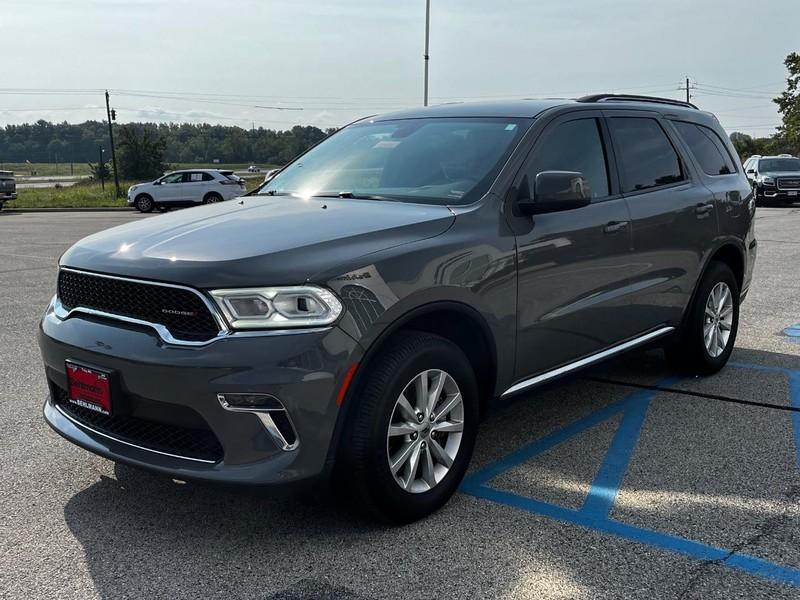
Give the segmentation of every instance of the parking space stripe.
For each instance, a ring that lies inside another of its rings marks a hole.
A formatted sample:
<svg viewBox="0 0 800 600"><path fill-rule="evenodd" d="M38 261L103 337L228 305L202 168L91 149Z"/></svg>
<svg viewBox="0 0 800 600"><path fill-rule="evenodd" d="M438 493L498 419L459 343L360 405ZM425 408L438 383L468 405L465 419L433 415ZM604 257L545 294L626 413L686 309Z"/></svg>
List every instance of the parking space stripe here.
<svg viewBox="0 0 800 600"><path fill-rule="evenodd" d="M631 394L625 402L625 407L622 420L618 427L605 458L593 482L582 511L586 516L598 518L608 516L615 501L632 453L637 443L651 401L655 394L651 391L643 391Z"/></svg>
<svg viewBox="0 0 800 600"><path fill-rule="evenodd" d="M668 378L638 391L522 448L467 476L460 489L463 493L556 520L613 535L699 560L715 562L730 568L792 586L800 587L800 568L776 564L770 561L736 551L717 547L698 541L613 520L610 515L632 455L637 443L652 399L661 392L687 393L670 387L680 379ZM623 417L582 507L576 510L491 487L490 483L492 479L604 421L621 413ZM800 371L735 363L732 367L786 373L789 379L794 434L799 468L800 464Z"/></svg>

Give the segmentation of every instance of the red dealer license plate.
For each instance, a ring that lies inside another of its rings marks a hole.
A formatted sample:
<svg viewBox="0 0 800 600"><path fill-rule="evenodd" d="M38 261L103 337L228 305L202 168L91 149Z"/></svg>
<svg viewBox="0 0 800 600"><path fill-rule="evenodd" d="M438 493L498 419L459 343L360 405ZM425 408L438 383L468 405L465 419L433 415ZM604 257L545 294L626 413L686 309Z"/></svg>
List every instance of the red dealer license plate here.
<svg viewBox="0 0 800 600"><path fill-rule="evenodd" d="M66 361L66 369L68 384L68 396L69 402L85 408L99 412L106 415L110 415L112 410L110 377L109 373L82 366Z"/></svg>

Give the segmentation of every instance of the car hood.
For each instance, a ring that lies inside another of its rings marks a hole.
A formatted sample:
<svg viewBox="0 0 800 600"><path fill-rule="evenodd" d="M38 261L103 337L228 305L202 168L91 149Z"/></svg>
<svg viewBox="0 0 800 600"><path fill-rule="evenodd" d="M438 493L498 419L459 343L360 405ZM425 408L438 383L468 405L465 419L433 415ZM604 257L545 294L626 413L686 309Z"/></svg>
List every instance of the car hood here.
<svg viewBox="0 0 800 600"><path fill-rule="evenodd" d="M800 178L800 171L764 171L759 173L759 176L779 177L785 177Z"/></svg>
<svg viewBox="0 0 800 600"><path fill-rule="evenodd" d="M395 246L435 236L447 230L455 218L450 208L397 202L331 198L245 197L239 199L153 216L97 233L79 241L62 256L60 265L110 274L179 283L203 288L294 284L306 282L314 274L334 268L340 263Z"/></svg>

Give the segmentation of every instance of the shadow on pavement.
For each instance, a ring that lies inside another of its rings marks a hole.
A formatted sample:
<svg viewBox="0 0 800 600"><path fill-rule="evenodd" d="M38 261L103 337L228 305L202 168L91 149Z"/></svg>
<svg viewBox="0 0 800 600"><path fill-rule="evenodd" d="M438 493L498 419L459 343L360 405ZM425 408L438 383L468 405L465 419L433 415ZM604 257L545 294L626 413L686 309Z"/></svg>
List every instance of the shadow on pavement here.
<svg viewBox="0 0 800 600"><path fill-rule="evenodd" d="M100 597L340 598L447 597L676 597L702 590L702 598L741 596L796 597L798 589L739 573L724 586L704 587L704 578L720 578L717 566L466 495L457 495L449 505L428 520L397 529L372 526L327 497L310 496L276 499L182 483L117 464L113 473L73 496L63 509L67 525L84 549L88 568ZM613 518L708 542L725 543L786 565L799 565L800 519L784 510L799 479L790 412L661 392L651 407L622 486ZM627 396L631 389L590 380L597 375L631 383L655 382L668 373L659 352L632 354L577 379L527 395L495 412L483 425L473 464L474 470ZM508 485L525 494L547 494L547 487L569 487L573 501L603 458L604 444L589 435L583 443L578 437L563 453L524 465ZM800 370L800 357L738 349L731 360ZM731 367L714 377L698 381L741 399L757 398L765 389L754 374L751 386L725 390L725 379L735 372Z"/></svg>

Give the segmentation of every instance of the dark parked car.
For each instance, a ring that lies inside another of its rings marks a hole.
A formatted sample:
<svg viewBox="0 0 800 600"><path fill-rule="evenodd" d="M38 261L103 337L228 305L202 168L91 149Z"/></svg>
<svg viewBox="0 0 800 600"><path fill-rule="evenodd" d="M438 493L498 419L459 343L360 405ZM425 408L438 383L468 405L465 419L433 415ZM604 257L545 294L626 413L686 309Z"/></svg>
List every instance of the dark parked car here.
<svg viewBox="0 0 800 600"><path fill-rule="evenodd" d="M9 201L17 198L16 183L13 172L9 171L0 171L0 211L2 211L5 203Z"/></svg>
<svg viewBox="0 0 800 600"><path fill-rule="evenodd" d="M266 486L332 477L362 505L393 521L413 521L442 506L456 489L470 461L481 415L497 398L519 393L635 347L663 343L674 361L702 375L723 368L735 344L740 304L749 288L756 252L752 190L716 118L689 105L661 99L604 95L577 99L446 105L364 119L337 132L287 166L254 196L143 220L86 237L61 257L57 293L42 319L39 339L51 392L43 410L48 423L65 438L97 454L178 478Z"/></svg>
<svg viewBox="0 0 800 600"><path fill-rule="evenodd" d="M757 205L767 202L786 203L793 203L800 200L800 159L787 155L778 156L755 156L748 159L744 164L746 175L751 182Z"/></svg>

